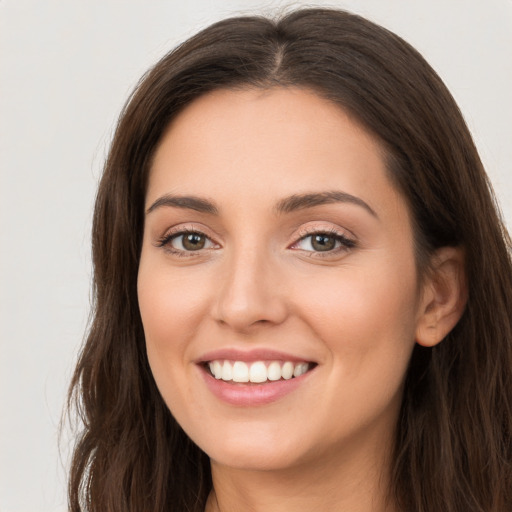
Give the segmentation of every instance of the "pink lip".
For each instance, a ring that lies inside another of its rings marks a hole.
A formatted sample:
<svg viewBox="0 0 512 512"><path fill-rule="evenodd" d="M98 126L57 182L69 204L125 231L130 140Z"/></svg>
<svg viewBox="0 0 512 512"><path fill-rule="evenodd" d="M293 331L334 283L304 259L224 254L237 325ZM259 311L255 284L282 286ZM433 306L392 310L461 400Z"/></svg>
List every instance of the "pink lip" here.
<svg viewBox="0 0 512 512"><path fill-rule="evenodd" d="M315 362L305 358L303 358L270 349L255 349L248 351L244 351L237 349L221 349L209 352L201 356L196 362L199 364L215 360L225 360L251 362L264 360L262 361L288 361L297 363L300 362Z"/></svg>
<svg viewBox="0 0 512 512"><path fill-rule="evenodd" d="M282 398L291 393L304 383L315 369L315 367L303 375L286 380L282 380L258 384L252 383L237 383L230 381L225 381L213 377L203 364L198 364L198 368L204 381L210 392L223 402L234 406L243 407L258 406L272 403ZM240 359L239 354L234 358L232 353L226 354L222 353L220 358L217 353L213 359L230 359L247 361L247 359ZM278 360L283 358L274 355L269 359ZM267 359L260 356L260 357L253 360ZM291 360L286 356L285 360ZM296 361L303 361L300 358Z"/></svg>

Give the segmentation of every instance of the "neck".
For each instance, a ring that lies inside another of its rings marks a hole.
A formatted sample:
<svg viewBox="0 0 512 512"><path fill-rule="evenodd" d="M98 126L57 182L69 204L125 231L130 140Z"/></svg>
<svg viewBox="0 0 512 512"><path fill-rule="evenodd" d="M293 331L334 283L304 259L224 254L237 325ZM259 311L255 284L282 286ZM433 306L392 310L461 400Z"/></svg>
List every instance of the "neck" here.
<svg viewBox="0 0 512 512"><path fill-rule="evenodd" d="M340 460L339 451L331 461L328 457L322 458L321 464L315 464L310 461L297 464L293 467L279 470L252 470L227 467L212 461L213 489L206 507L206 512L233 512L241 510L249 512L302 512L322 510L350 512L391 512L397 509L388 501L389 476L389 457L388 450L382 450L381 457L375 458L375 451L372 457L361 457L361 453L355 454L348 450Z"/></svg>

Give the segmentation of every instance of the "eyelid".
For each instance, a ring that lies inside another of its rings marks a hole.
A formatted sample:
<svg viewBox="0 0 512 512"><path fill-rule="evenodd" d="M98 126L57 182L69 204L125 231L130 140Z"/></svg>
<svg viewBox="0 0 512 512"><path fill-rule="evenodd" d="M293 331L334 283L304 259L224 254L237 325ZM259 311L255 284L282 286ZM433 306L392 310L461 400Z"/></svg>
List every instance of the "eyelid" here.
<svg viewBox="0 0 512 512"><path fill-rule="evenodd" d="M344 228L336 227L332 225L328 226L316 223L318 224L303 226L294 237L294 241L287 248L308 253L309 256L316 257L331 257L341 252L345 252L357 246L357 242L356 238L351 232ZM341 243L341 246L331 250L323 251L312 251L296 247L300 242L309 237L315 235L320 235L323 234L334 238Z"/></svg>
<svg viewBox="0 0 512 512"><path fill-rule="evenodd" d="M163 235L158 237L155 241L154 245L163 249L172 254L184 256L197 256L207 251L221 247L220 245L213 236L208 233L210 231L204 227L201 227L194 223L190 224L179 224L166 229ZM195 251L189 251L177 249L171 246L171 241L180 236L186 235L187 234L195 234L202 235L210 241L213 246Z"/></svg>
<svg viewBox="0 0 512 512"><path fill-rule="evenodd" d="M352 232L345 228L331 224L331 223L312 222L305 225L301 226L294 236L295 242L307 236L315 234L330 234L334 236L342 237L346 239L351 240L355 243L356 237Z"/></svg>
<svg viewBox="0 0 512 512"><path fill-rule="evenodd" d="M316 222L310 224L301 226L293 237L293 242L287 245L288 249L300 251L314 257L331 257L341 252L346 252L357 246L357 239L348 229ZM211 235L209 229L201 225L193 223L187 224L179 224L167 228L162 236L160 236L155 240L154 245L161 248L172 254L185 257L198 256L214 249L219 249L221 245L217 240L218 237ZM170 244L172 240L182 235L190 234L195 233L206 237L213 246L196 250L177 249ZM334 238L342 245L330 250L322 251L303 249L296 246L307 237L321 234Z"/></svg>

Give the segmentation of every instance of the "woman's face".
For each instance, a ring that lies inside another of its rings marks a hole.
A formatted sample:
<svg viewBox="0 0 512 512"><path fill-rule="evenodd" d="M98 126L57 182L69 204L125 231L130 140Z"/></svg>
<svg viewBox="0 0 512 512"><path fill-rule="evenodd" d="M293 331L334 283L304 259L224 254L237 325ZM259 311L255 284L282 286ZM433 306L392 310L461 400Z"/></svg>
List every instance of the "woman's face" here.
<svg viewBox="0 0 512 512"><path fill-rule="evenodd" d="M173 121L157 150L149 178L144 237L138 279L139 301L151 370L165 402L184 430L217 464L240 468L277 469L359 454L370 459L390 445L401 400L403 383L421 311L410 218L405 201L389 181L379 143L340 108L305 90L276 88L268 90L216 91L196 100Z"/></svg>

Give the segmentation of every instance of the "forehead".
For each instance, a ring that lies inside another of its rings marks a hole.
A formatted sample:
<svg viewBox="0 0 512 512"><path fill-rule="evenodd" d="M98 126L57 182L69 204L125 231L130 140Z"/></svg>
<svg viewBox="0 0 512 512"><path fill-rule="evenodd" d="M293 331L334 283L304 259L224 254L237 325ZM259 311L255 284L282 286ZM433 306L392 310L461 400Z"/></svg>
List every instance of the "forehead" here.
<svg viewBox="0 0 512 512"><path fill-rule="evenodd" d="M252 197L265 198L287 196L296 193L341 189L370 203L377 196L400 202L401 198L388 178L383 150L378 140L340 107L307 90L280 87L268 89L221 90L202 96L184 109L171 123L157 149L150 174L146 205L150 204L162 193L193 193L230 201Z"/></svg>

